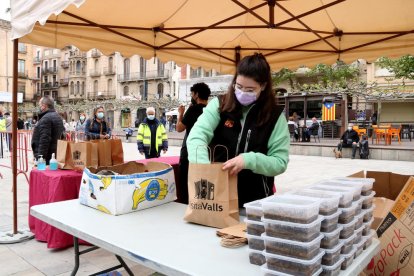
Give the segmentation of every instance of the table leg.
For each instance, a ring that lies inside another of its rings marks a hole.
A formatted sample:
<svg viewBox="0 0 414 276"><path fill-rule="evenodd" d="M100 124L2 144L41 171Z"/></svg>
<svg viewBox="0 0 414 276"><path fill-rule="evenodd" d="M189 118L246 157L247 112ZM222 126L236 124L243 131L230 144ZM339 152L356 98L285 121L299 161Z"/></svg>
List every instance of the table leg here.
<svg viewBox="0 0 414 276"><path fill-rule="evenodd" d="M74 245L75 261L75 265L72 271L71 276L75 276L79 268L79 255L80 257L79 250L79 245L78 238L76 237L74 237Z"/></svg>

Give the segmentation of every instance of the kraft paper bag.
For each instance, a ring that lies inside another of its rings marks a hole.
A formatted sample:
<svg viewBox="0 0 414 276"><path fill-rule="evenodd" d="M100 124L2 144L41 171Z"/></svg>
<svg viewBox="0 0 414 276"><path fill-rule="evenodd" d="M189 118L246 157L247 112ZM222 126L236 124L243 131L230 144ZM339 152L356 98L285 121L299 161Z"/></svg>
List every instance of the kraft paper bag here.
<svg viewBox="0 0 414 276"><path fill-rule="evenodd" d="M82 170L86 167L98 167L98 145L88 142L74 142L70 141L58 140L57 159L60 169L67 169Z"/></svg>
<svg viewBox="0 0 414 276"><path fill-rule="evenodd" d="M71 156L70 143L69 141L62 140L58 140L57 145L57 150L56 157L58 164L61 169L73 169L73 161Z"/></svg>
<svg viewBox="0 0 414 276"><path fill-rule="evenodd" d="M109 140L99 139L97 140L91 140L90 142L97 144L98 150L98 164L100 167L103 166L112 166L112 162L111 145L111 141Z"/></svg>
<svg viewBox="0 0 414 276"><path fill-rule="evenodd" d="M219 228L223 228L239 224L238 193L237 195L237 175L231 176L227 170L225 171L222 170L223 163L201 164L189 163L188 181L189 203L185 215L184 220L203 225Z"/></svg>
<svg viewBox="0 0 414 276"><path fill-rule="evenodd" d="M111 144L111 151L112 163L113 165L122 164L124 163L124 159L123 148L121 139L112 139L110 140Z"/></svg>

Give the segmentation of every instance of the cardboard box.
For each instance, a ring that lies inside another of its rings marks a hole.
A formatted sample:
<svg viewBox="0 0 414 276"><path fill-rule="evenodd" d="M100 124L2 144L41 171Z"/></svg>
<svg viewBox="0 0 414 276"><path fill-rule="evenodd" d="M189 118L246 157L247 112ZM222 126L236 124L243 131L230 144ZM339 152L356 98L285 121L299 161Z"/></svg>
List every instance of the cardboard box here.
<svg viewBox="0 0 414 276"><path fill-rule="evenodd" d="M412 256L414 237L414 178L407 175L401 175L388 172L367 172L366 177L376 178L373 188L380 197L375 199L376 208L374 214L375 218L382 221L377 230L377 234L381 243L381 247L380 251L371 261L365 271L365 275L414 275L414 259ZM362 176L357 173L352 176Z"/></svg>
<svg viewBox="0 0 414 276"><path fill-rule="evenodd" d="M83 173L79 196L80 203L92 207L109 214L118 215L152 207L176 200L176 186L173 169L169 164L158 162L149 162L145 164L134 162L129 162L124 164L109 167L89 168L85 169ZM102 170L112 171L120 174L118 175L100 175L96 173Z"/></svg>

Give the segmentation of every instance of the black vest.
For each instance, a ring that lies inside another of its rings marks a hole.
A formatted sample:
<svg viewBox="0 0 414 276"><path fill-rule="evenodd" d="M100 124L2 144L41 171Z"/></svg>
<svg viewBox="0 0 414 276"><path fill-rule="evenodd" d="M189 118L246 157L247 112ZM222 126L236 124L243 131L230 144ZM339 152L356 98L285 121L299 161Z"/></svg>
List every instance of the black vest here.
<svg viewBox="0 0 414 276"><path fill-rule="evenodd" d="M257 120L259 109L256 105L253 105L248 112L244 122L244 126L242 126L240 121L242 114L234 112L222 112L220 115L220 121L214 133L214 137L210 145L211 150L214 152L214 158L211 158L212 161L223 162L227 161L227 152L221 147L214 147L217 145L224 145L228 150L228 159L233 158L241 153L248 152L259 152L267 155L268 148L267 144L278 119L282 112L281 108L275 106L274 110L272 111L273 115L269 121L263 125L257 127ZM253 173L251 170L245 169L238 174L238 187L239 207L242 207L244 203L249 202L266 197L273 194L274 177L268 177ZM221 103L221 96L218 101Z"/></svg>

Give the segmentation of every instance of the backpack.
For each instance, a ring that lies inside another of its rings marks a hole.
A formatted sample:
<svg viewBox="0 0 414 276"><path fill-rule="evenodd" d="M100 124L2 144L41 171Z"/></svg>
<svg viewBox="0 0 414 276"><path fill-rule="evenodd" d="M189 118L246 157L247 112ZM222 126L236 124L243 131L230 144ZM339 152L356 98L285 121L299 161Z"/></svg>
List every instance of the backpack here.
<svg viewBox="0 0 414 276"><path fill-rule="evenodd" d="M360 146L360 150L359 148L360 154L360 159L368 159L369 157L369 147L368 140L363 140L362 142L361 140Z"/></svg>

